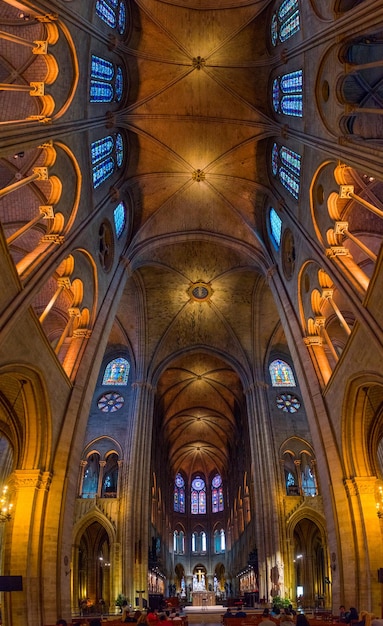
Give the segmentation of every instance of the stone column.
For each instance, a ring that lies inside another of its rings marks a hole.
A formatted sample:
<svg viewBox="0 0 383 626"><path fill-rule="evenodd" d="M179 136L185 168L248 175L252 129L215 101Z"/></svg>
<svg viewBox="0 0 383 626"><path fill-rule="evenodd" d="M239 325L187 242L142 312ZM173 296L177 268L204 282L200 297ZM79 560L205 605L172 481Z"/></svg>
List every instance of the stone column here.
<svg viewBox="0 0 383 626"><path fill-rule="evenodd" d="M255 515L257 516L256 534L256 543L258 551L259 577L259 590L260 598L265 597L269 602L271 587L270 577L271 567L281 559L279 526L277 509L279 478L275 472L275 467L273 463L264 463L263 458L268 457L273 458L274 454L273 445L271 440L268 422L269 412L265 395L264 383L252 385L245 390L246 394L250 441L252 458L254 462L253 470ZM257 515L257 510L263 513Z"/></svg>
<svg viewBox="0 0 383 626"><path fill-rule="evenodd" d="M150 466L152 438L153 407L155 390L149 382L136 382L132 384L133 394L129 419L127 448L129 457L124 468L122 503L122 510L129 511L130 517L125 517L123 524L123 536L121 542L124 548L123 561L123 590L128 596L133 606L137 595L136 590L143 591L143 597L147 599L148 585L148 562L150 515L151 486Z"/></svg>

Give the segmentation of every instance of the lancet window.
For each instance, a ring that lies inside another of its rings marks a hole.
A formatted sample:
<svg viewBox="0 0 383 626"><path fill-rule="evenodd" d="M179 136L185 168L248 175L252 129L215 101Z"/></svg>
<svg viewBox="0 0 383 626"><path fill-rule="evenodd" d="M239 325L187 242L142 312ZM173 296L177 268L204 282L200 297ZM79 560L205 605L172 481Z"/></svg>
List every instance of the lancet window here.
<svg viewBox="0 0 383 626"><path fill-rule="evenodd" d="M126 223L126 209L124 203L120 202L115 208L113 213L114 223L117 239L119 239L124 231Z"/></svg>
<svg viewBox="0 0 383 626"><path fill-rule="evenodd" d="M183 554L185 551L185 533L181 530L175 530L173 536L174 543L173 544L173 548L175 553L179 554Z"/></svg>
<svg viewBox="0 0 383 626"><path fill-rule="evenodd" d="M91 145L91 156L93 180L93 185L95 189L97 188L114 173L117 167L121 167L124 156L124 148L122 135L119 133L113 136L111 135L95 141Z"/></svg>
<svg viewBox="0 0 383 626"><path fill-rule="evenodd" d="M272 242L277 250L280 248L281 241L282 225L282 221L277 213L274 208L271 208L269 212L269 224Z"/></svg>
<svg viewBox="0 0 383 626"><path fill-rule="evenodd" d="M98 17L112 29L116 29L119 34L124 34L126 27L126 7L124 2L120 0L97 0L96 5L96 13Z"/></svg>
<svg viewBox="0 0 383 626"><path fill-rule="evenodd" d="M202 532L193 532L191 538L191 551L194 553L205 553L207 550L207 536L205 531L200 531Z"/></svg>
<svg viewBox="0 0 383 626"><path fill-rule="evenodd" d="M221 476L217 473L212 480L211 492L212 502L212 512L215 513L223 511L224 509L223 485Z"/></svg>
<svg viewBox="0 0 383 626"><path fill-rule="evenodd" d="M225 542L225 531L222 529L216 529L214 532L214 552L217 554L225 552L226 545Z"/></svg>
<svg viewBox="0 0 383 626"><path fill-rule="evenodd" d="M199 475L193 479L191 487L191 514L206 514L206 487L205 482Z"/></svg>
<svg viewBox="0 0 383 626"><path fill-rule="evenodd" d="M109 103L113 101L119 102L122 98L124 82L122 70L120 66L116 66L110 61L96 55L92 55L91 60L90 100L91 103Z"/></svg>
<svg viewBox="0 0 383 626"><path fill-rule="evenodd" d="M275 142L272 149L271 162L271 167L273 175L278 178L283 185L295 199L298 199L300 186L301 160L301 155L298 153L285 146L278 146Z"/></svg>
<svg viewBox="0 0 383 626"><path fill-rule="evenodd" d="M130 363L124 358L120 357L114 359L108 363L105 369L102 384L105 385L109 385L113 386L122 385L126 386L127 385L130 368Z"/></svg>
<svg viewBox="0 0 383 626"><path fill-rule="evenodd" d="M295 380L292 369L284 360L276 359L270 363L269 368L272 386L275 387L295 387L296 385Z"/></svg>
<svg viewBox="0 0 383 626"><path fill-rule="evenodd" d="M303 113L303 71L300 69L295 71L276 77L273 82L272 94L273 98L273 107L276 113L297 117L302 117Z"/></svg>
<svg viewBox="0 0 383 626"><path fill-rule="evenodd" d="M184 479L180 473L178 473L175 479L173 497L173 507L175 512L181 513L185 513L185 483Z"/></svg>
<svg viewBox="0 0 383 626"><path fill-rule="evenodd" d="M272 43L275 47L279 43L283 43L295 34L300 30L300 16L298 0L284 0L279 7L279 9L273 14L271 22L271 37Z"/></svg>

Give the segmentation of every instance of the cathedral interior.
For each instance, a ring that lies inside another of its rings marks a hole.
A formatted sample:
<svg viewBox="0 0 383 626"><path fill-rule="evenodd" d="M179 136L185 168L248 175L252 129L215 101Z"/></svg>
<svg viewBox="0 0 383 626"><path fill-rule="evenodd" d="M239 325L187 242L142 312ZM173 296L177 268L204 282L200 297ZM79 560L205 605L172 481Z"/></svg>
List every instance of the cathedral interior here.
<svg viewBox="0 0 383 626"><path fill-rule="evenodd" d="M0 597L3 625L49 626L60 617L71 620L83 603L114 613L118 597L133 604L175 596L189 602L201 586L220 604L233 597L268 605L276 596L306 608L336 611L341 604L382 615L383 575L383 121L383 0L0 0L0 488Z"/></svg>

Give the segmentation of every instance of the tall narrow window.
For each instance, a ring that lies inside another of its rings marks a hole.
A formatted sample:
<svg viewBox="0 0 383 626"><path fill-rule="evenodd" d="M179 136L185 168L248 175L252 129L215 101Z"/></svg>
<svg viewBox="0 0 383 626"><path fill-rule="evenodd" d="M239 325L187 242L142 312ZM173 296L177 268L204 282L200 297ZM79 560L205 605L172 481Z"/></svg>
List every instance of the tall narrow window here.
<svg viewBox="0 0 383 626"><path fill-rule="evenodd" d="M113 217L114 215L114 222L117 239L120 238L125 228L126 220L126 211L124 203L120 202L114 210Z"/></svg>
<svg viewBox="0 0 383 626"><path fill-rule="evenodd" d="M174 491L173 500L174 508L174 512L185 513L185 483L182 476L179 472L175 477Z"/></svg>
<svg viewBox="0 0 383 626"><path fill-rule="evenodd" d="M298 0L284 0L277 11L273 14L271 22L271 35L272 43L275 47L279 43L283 43L300 30L300 15L299 11Z"/></svg>
<svg viewBox="0 0 383 626"><path fill-rule="evenodd" d="M126 359L122 358L117 358L109 362L105 369L102 385L127 385L130 367L129 363Z"/></svg>
<svg viewBox="0 0 383 626"><path fill-rule="evenodd" d="M272 385L274 387L295 387L296 385L293 373L291 367L284 361L278 359L269 364L269 369Z"/></svg>
<svg viewBox="0 0 383 626"><path fill-rule="evenodd" d="M121 67L116 66L110 61L96 55L92 55L91 60L90 103L109 103L113 101L120 102L123 92L123 76Z"/></svg>
<svg viewBox="0 0 383 626"><path fill-rule="evenodd" d="M273 106L276 113L288 115L289 116L302 117L303 113L303 71L300 69L275 78L273 82Z"/></svg>
<svg viewBox="0 0 383 626"><path fill-rule="evenodd" d="M301 155L284 146L279 147L275 142L272 149L271 163L271 167L273 175L278 178L283 185L296 200L299 196L301 164Z"/></svg>
<svg viewBox="0 0 383 626"><path fill-rule="evenodd" d="M273 243L277 250L279 249L281 241L282 225L282 221L277 213L274 208L271 208L269 214L269 220L271 236Z"/></svg>
<svg viewBox="0 0 383 626"><path fill-rule="evenodd" d="M220 512L224 510L224 506L223 489L222 480L221 476L218 474L213 477L212 483L212 512L215 513Z"/></svg>
<svg viewBox="0 0 383 626"><path fill-rule="evenodd" d="M112 175L117 167L121 167L124 155L124 149L122 135L118 133L114 136L110 135L96 141L91 144L91 153L92 171L93 185L96 190L104 181Z"/></svg>
<svg viewBox="0 0 383 626"><path fill-rule="evenodd" d="M201 477L197 476L192 482L191 491L191 514L206 514L206 490L205 481Z"/></svg>
<svg viewBox="0 0 383 626"><path fill-rule="evenodd" d="M125 3L121 0L97 0L96 5L96 13L99 18L106 23L109 27L117 30L119 34L123 34L126 27L126 8Z"/></svg>

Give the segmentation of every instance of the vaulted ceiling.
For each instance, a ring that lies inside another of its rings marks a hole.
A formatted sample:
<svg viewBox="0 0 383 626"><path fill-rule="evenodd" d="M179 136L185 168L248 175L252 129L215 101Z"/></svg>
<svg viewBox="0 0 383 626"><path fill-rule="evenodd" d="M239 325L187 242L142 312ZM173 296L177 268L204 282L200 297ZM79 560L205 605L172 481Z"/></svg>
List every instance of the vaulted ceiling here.
<svg viewBox="0 0 383 626"><path fill-rule="evenodd" d="M268 116L267 96L271 57L267 49L268 26L262 9L269 3L235 0L136 0L132 5L132 30L124 52L129 71L129 102L119 118L130 133L128 180L134 214L131 242L126 255L129 277L118 315L118 321L129 341L141 375L145 378L148 373L157 384L157 400L170 455L170 465L173 471L212 473L213 469L224 473L229 464L230 444L235 432L235 411L241 401L244 379L251 380L255 355L258 350L254 317L261 309L269 338L278 320L263 278L270 261L262 241L265 199L268 183L266 161L267 138L275 133L275 125ZM271 311L260 306L259 299L271 306Z"/></svg>

